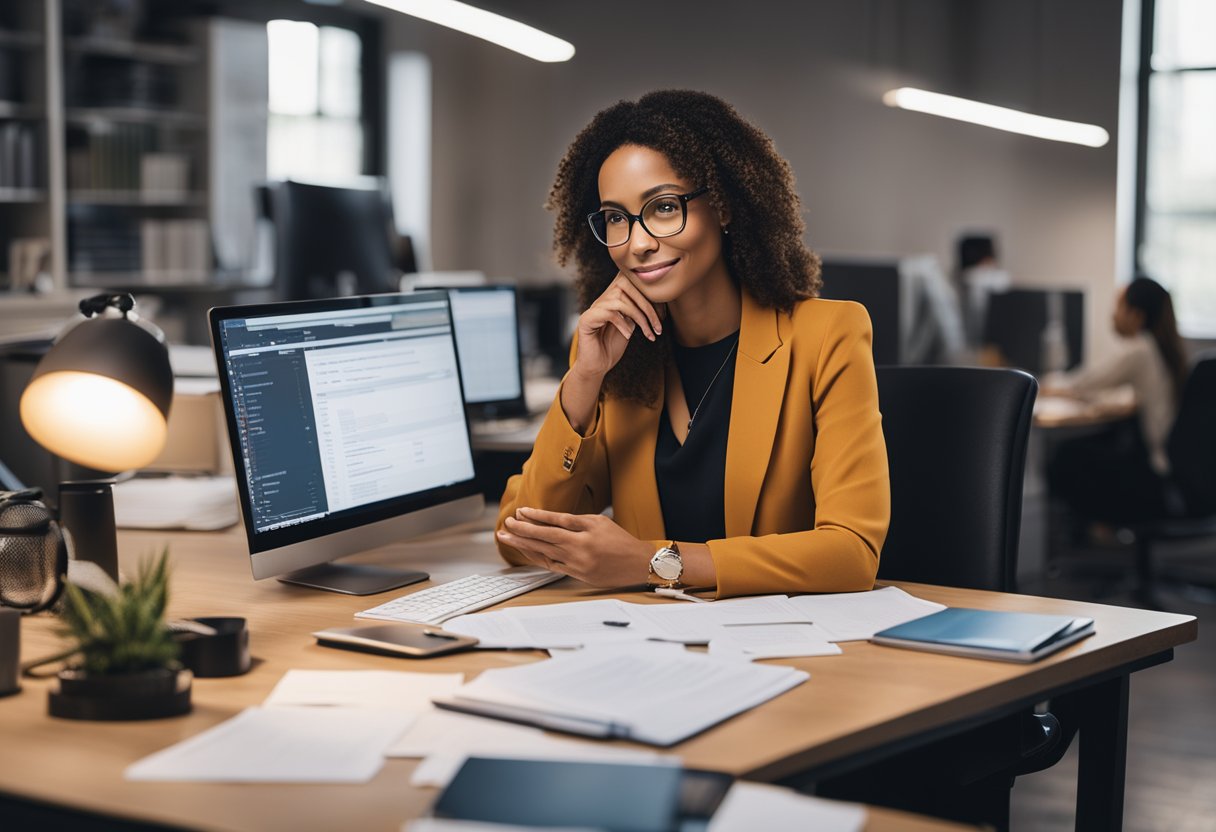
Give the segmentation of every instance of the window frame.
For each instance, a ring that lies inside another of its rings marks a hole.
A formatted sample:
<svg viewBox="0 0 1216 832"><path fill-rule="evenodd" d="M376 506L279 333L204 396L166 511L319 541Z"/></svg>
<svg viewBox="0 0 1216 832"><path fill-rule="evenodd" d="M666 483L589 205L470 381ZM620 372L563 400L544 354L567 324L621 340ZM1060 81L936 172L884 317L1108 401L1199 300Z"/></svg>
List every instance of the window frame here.
<svg viewBox="0 0 1216 832"><path fill-rule="evenodd" d="M1177 75L1200 72L1216 73L1216 66L1175 67L1154 69L1152 62L1156 31L1157 0L1140 0L1139 55L1136 80L1137 98L1135 194L1131 260L1136 274L1146 272L1142 257L1146 240L1148 211L1148 170L1151 102L1149 96L1154 75ZM1216 329L1199 333L1184 334L1185 338L1204 341L1216 338Z"/></svg>

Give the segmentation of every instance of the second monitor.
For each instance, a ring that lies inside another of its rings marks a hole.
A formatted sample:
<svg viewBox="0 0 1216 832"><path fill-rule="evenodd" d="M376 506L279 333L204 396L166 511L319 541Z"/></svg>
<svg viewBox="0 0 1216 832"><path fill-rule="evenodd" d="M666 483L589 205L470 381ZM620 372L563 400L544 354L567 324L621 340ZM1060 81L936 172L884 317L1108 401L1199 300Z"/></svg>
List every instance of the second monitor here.
<svg viewBox="0 0 1216 832"><path fill-rule="evenodd" d="M492 419L527 415L521 354L517 291L514 285L499 285L447 287L451 308L465 401L471 415L479 418Z"/></svg>

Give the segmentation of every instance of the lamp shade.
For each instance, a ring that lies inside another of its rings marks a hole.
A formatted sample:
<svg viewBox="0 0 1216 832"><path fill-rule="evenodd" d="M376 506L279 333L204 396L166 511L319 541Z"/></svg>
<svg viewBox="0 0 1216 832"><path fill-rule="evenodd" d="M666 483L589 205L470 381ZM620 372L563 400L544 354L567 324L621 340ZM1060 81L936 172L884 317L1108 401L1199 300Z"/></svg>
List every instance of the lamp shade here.
<svg viewBox="0 0 1216 832"><path fill-rule="evenodd" d="M63 335L39 363L20 400L20 413L23 425L32 438L52 453L77 464L104 471L116 472L145 466L153 461L164 447L174 379L165 345L152 333L125 317L88 319Z"/></svg>

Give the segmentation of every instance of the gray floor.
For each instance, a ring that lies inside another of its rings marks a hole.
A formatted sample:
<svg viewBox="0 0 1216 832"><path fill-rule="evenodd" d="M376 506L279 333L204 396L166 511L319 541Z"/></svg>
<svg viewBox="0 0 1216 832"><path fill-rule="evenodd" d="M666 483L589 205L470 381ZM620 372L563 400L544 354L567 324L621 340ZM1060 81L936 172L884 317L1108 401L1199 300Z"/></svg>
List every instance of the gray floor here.
<svg viewBox="0 0 1216 832"><path fill-rule="evenodd" d="M1128 832L1216 832L1216 606L1170 590L1159 595L1165 609L1198 616L1200 639L1178 649L1172 662L1133 675L1131 687L1124 829ZM1090 600L1126 606L1136 605L1122 584L1133 566L1130 547L1114 545L1067 550L1057 562L1062 566L1055 577L1022 579L1022 592ZM1052 832L1073 829L1077 750L1075 745L1053 769L1019 779L1014 787L1011 828L1016 832ZM1165 552L1161 562L1171 568L1181 568L1210 581L1216 581L1216 539Z"/></svg>

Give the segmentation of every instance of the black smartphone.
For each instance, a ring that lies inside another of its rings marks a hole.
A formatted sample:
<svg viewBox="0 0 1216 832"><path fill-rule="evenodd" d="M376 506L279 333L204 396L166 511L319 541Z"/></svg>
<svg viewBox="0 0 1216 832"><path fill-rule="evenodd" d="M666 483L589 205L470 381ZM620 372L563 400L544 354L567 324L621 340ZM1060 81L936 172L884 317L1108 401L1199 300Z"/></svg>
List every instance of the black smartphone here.
<svg viewBox="0 0 1216 832"><path fill-rule="evenodd" d="M472 648L478 643L478 639L444 632L438 629L421 625L388 623L350 628L331 628L313 633L320 645L409 658L424 658L452 653Z"/></svg>

